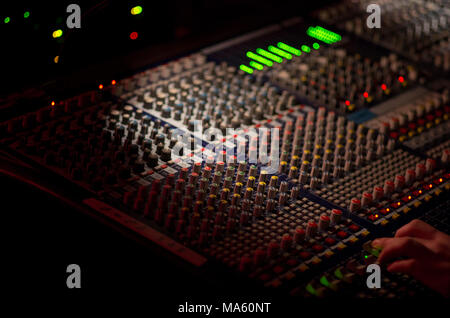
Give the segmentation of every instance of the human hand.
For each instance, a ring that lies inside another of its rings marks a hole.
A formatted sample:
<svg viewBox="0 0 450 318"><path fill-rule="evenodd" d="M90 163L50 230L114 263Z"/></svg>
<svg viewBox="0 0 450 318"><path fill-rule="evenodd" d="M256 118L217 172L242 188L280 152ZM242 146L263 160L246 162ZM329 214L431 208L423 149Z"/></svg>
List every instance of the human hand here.
<svg viewBox="0 0 450 318"><path fill-rule="evenodd" d="M390 263L387 267L388 272L395 272L407 274L412 276L429 287L437 291L446 297L450 297L450 236L437 230L423 221L418 220L414 220L397 230L394 238L380 238L373 241L371 246L382 249L378 259L380 263ZM407 258L400 260L394 260L400 257Z"/></svg>

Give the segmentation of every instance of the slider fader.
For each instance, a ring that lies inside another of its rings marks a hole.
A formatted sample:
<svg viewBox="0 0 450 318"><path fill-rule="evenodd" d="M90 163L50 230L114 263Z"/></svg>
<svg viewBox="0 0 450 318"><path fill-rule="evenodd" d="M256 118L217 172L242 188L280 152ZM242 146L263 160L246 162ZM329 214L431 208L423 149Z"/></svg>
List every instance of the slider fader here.
<svg viewBox="0 0 450 318"><path fill-rule="evenodd" d="M438 73L448 70L448 14L437 10L438 2L425 6L425 1L414 1L423 5L421 24L430 19L430 26L418 25L411 34L403 27L389 26L389 36L363 42L360 22L361 10L349 2L317 12L316 17L333 25L329 28L342 35L342 41L329 44L307 36L306 31L311 24L300 19L282 23L141 72L100 90L88 92L2 123L2 144L13 155L52 174L57 174L88 193L83 201L86 206L166 249L200 270L208 264L242 278L243 282L278 293L304 297L404 297L419 295L434 295L432 291L410 278L391 274L383 277L383 290L369 290L365 284L365 267L375 262L379 252L370 246L371 239L390 234L413 218L421 218L448 233L448 196L450 188L449 106L448 85L436 85L429 71L421 71L424 64ZM273 66L238 67L249 60L245 51L260 52L271 46L271 54L280 53ZM407 1L385 1L389 21L398 22L396 10L413 10ZM297 56L272 45L281 41L292 48L308 45ZM221 135L220 139L206 136L195 129L198 124ZM420 49L418 42L409 51L405 49L414 38L433 42ZM181 152L174 153L183 133L187 137ZM263 147L267 149L267 158L257 157ZM230 134L228 128L239 129L242 134Z"/></svg>

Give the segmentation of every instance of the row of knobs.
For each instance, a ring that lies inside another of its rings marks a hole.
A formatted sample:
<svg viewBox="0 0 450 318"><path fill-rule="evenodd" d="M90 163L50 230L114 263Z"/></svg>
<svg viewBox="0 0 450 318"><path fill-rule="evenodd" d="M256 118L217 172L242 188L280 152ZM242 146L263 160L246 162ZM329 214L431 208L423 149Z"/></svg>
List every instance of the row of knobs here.
<svg viewBox="0 0 450 318"><path fill-rule="evenodd" d="M408 66L394 55L382 56L377 62L368 58L362 59L357 55L350 54L344 49L325 49L320 51L314 51L307 55L303 55L285 63L276 65L270 73L270 77L274 81L297 91L302 95L313 101L344 112L351 105L347 103L355 104L357 108L381 100L387 92L398 90L403 86L398 79L400 75L412 82L417 79L417 73L414 68Z"/></svg>
<svg viewBox="0 0 450 318"><path fill-rule="evenodd" d="M349 212L356 212L362 208L366 209L383 199L389 199L394 193L402 192L407 187L411 187L415 181L419 182L423 180L426 175L431 175L436 167L436 163L434 159L428 158L425 163L418 163L415 168L410 168L405 171L405 174L396 175L394 180L386 180L383 186L374 186L374 187L372 192L366 192L362 193L361 198L353 198L350 203L349 208Z"/></svg>
<svg viewBox="0 0 450 318"><path fill-rule="evenodd" d="M281 254L292 250L296 250L295 247L299 245L301 246L313 239L317 242L328 236L328 229L337 225L342 221L342 210L334 209L327 213L321 213L318 223L312 219L307 223L306 228L299 226L294 229L292 233L287 233L281 236L280 241L272 241L267 244L266 248L257 248L253 253L253 255L243 255L240 260L239 269L242 271L247 271L253 268L261 265L269 260L274 258Z"/></svg>
<svg viewBox="0 0 450 318"><path fill-rule="evenodd" d="M327 112L323 107L316 111L308 112L306 116L298 116L296 122L286 122L283 132L279 171L300 184L315 189L321 184L327 184L340 177L373 160L382 156L387 151L391 151L394 147L394 141L389 139L373 130L367 130L360 124L357 128L355 122L347 121L343 116L336 116L334 112Z"/></svg>

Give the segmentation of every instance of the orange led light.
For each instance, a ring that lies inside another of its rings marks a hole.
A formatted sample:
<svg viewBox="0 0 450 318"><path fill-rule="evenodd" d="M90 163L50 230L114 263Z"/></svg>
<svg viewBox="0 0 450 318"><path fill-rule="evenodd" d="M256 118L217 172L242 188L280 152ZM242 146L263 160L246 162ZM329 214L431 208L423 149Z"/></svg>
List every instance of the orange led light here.
<svg viewBox="0 0 450 318"><path fill-rule="evenodd" d="M408 198L410 201L412 197L410 196L408 196Z"/></svg>
<svg viewBox="0 0 450 318"><path fill-rule="evenodd" d="M55 101L52 101L51 104L51 106L55 106Z"/></svg>
<svg viewBox="0 0 450 318"><path fill-rule="evenodd" d="M100 84L99 87L100 90L104 89L103 88L103 84Z"/></svg>
<svg viewBox="0 0 450 318"><path fill-rule="evenodd" d="M116 83L116 80L112 80L111 83L113 85L117 84Z"/></svg>

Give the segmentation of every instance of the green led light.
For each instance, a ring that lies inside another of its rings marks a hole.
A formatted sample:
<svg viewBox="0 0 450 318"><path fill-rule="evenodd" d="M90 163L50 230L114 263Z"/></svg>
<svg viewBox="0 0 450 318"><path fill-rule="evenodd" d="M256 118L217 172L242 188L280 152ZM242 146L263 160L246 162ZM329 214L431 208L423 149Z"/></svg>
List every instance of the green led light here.
<svg viewBox="0 0 450 318"><path fill-rule="evenodd" d="M288 52L294 55L299 56L301 55L301 51L300 50L290 46L282 42L278 42L277 44L278 48L279 48Z"/></svg>
<svg viewBox="0 0 450 318"><path fill-rule="evenodd" d="M340 269L338 269L340 268L336 269L334 273L335 275L338 279L342 279L343 277L343 275Z"/></svg>
<svg viewBox="0 0 450 318"><path fill-rule="evenodd" d="M302 51L307 52L305 53L310 53L311 50L310 47L309 47L306 45L302 45L301 47Z"/></svg>
<svg viewBox="0 0 450 318"><path fill-rule="evenodd" d="M310 284L309 283L306 287L306 290L310 293L314 295L316 295L316 291L312 285Z"/></svg>
<svg viewBox="0 0 450 318"><path fill-rule="evenodd" d="M339 41L343 38L340 35L326 29L319 26L315 26L317 27L309 27L307 31L307 34L312 37L317 39L328 44L331 44Z"/></svg>
<svg viewBox="0 0 450 318"><path fill-rule="evenodd" d="M5 25L6 24L10 22L10 17L6 17L4 20Z"/></svg>
<svg viewBox="0 0 450 318"><path fill-rule="evenodd" d="M368 255L363 256L365 257L366 260L368 257Z"/></svg>
<svg viewBox="0 0 450 318"><path fill-rule="evenodd" d="M258 70L263 70L264 66L261 64L254 61L250 61L249 65Z"/></svg>
<svg viewBox="0 0 450 318"><path fill-rule="evenodd" d="M241 64L240 67L241 70L250 74L252 74L253 73L253 69L245 65Z"/></svg>
<svg viewBox="0 0 450 318"><path fill-rule="evenodd" d="M261 63L267 66L271 67L273 66L273 62L252 52L248 51L246 55L250 58L256 60L256 61Z"/></svg>
<svg viewBox="0 0 450 318"><path fill-rule="evenodd" d="M61 29L57 29L59 30L55 30L52 34L53 38L58 38L62 36L63 32Z"/></svg>
<svg viewBox="0 0 450 318"><path fill-rule="evenodd" d="M328 287L329 287L330 284L326 277L327 276L322 276L320 279L320 283L325 286Z"/></svg>
<svg viewBox="0 0 450 318"><path fill-rule="evenodd" d="M30 16L30 12L28 11L27 10L24 14L24 18L28 18Z"/></svg>
<svg viewBox="0 0 450 318"><path fill-rule="evenodd" d="M319 50L320 46L318 43L314 43L313 46L313 48L317 50L318 48Z"/></svg>
<svg viewBox="0 0 450 318"><path fill-rule="evenodd" d="M282 58L267 51L263 49L259 48L256 51L257 53L261 55L278 63L280 63L284 60Z"/></svg>
<svg viewBox="0 0 450 318"><path fill-rule="evenodd" d="M268 47L268 50L273 53L278 54L280 56L290 60L291 58L292 60L292 54L286 52L278 48L271 45L271 46Z"/></svg>
<svg viewBox="0 0 450 318"><path fill-rule="evenodd" d="M134 15L140 15L138 14L142 13L143 9L141 6L136 6L131 9L131 14Z"/></svg>

